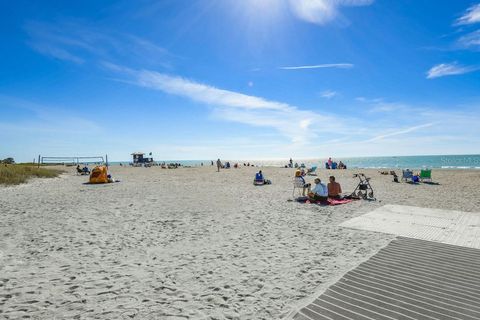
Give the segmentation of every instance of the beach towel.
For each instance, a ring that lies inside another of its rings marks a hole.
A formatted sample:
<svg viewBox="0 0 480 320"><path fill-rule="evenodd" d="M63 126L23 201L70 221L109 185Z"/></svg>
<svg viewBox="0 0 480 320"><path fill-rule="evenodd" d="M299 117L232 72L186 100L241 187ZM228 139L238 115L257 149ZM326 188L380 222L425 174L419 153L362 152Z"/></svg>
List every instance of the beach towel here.
<svg viewBox="0 0 480 320"><path fill-rule="evenodd" d="M333 206L340 205L352 202L359 199L337 199L329 198L325 201L319 201L313 202L307 197L299 197L295 199L297 202L310 204L311 203L316 204L322 206Z"/></svg>
<svg viewBox="0 0 480 320"><path fill-rule="evenodd" d="M357 199L330 199L330 198L328 199L329 205L333 206L338 205L349 203Z"/></svg>

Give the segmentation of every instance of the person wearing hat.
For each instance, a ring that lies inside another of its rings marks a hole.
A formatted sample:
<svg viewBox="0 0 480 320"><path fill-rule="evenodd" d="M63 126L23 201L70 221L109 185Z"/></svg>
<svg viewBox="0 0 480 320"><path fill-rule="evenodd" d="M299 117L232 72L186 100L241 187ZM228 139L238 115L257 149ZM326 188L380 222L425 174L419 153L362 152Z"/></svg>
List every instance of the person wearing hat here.
<svg viewBox="0 0 480 320"><path fill-rule="evenodd" d="M310 183L306 183L304 177L303 179L302 173L300 170L296 170L295 175L295 180L302 184L303 186L303 190L302 195L305 196L305 190L309 190L307 192L307 194L310 193L310 189L311 185Z"/></svg>
<svg viewBox="0 0 480 320"><path fill-rule="evenodd" d="M328 199L328 189L326 185L322 183L320 178L315 178L314 182L315 186L311 189L311 191L308 195L311 200L316 201L324 201Z"/></svg>

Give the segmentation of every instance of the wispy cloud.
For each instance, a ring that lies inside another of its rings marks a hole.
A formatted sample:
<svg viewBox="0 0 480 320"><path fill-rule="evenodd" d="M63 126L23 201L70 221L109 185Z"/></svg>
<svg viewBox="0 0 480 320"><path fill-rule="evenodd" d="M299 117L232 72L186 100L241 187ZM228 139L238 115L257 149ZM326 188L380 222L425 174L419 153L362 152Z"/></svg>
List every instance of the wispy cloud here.
<svg viewBox="0 0 480 320"><path fill-rule="evenodd" d="M33 42L29 44L33 49L42 54L61 60L72 62L77 64L81 64L85 62L85 60L77 55L73 54L62 48L45 43L39 43Z"/></svg>
<svg viewBox="0 0 480 320"><path fill-rule="evenodd" d="M475 48L479 49L480 47L480 29L475 31L467 34L463 36L458 39L457 44L462 48L468 49L469 48Z"/></svg>
<svg viewBox="0 0 480 320"><path fill-rule="evenodd" d="M455 21L455 25L466 25L471 24L480 23L480 2L479 4L473 5L467 9L465 13L459 18Z"/></svg>
<svg viewBox="0 0 480 320"><path fill-rule="evenodd" d="M467 73L472 72L478 70L478 67L472 66L464 66L460 65L456 62L452 62L454 63L444 63L433 66L427 73L427 79L431 79L445 76L454 75L458 75Z"/></svg>
<svg viewBox="0 0 480 320"><path fill-rule="evenodd" d="M345 125L343 121L330 115L309 111L286 103L274 101L233 91L222 89L178 76L169 75L147 70L136 70L105 64L109 68L113 71L122 73L130 77L127 81L140 86L184 97L213 107L212 113L215 118L260 127L268 127L276 130L294 142L306 142L308 137L315 138L322 132L336 132L340 135L350 131L349 126Z"/></svg>
<svg viewBox="0 0 480 320"><path fill-rule="evenodd" d="M405 134L416 131L421 129L430 127L436 124L434 123L425 123L427 124L418 125L405 128L391 132L378 135L370 139L366 140L366 142L370 142L380 140L382 140L386 138Z"/></svg>
<svg viewBox="0 0 480 320"><path fill-rule="evenodd" d="M369 112L376 113L386 113L404 110L405 109L405 105L398 103L390 102L386 102L382 100L378 101L372 101L373 105Z"/></svg>
<svg viewBox="0 0 480 320"><path fill-rule="evenodd" d="M279 67L279 69L286 70L310 69L330 68L340 68L347 69L352 68L355 66L353 64L349 63L334 63L330 64L323 64L313 65L293 66L289 66Z"/></svg>
<svg viewBox="0 0 480 320"><path fill-rule="evenodd" d="M30 47L41 54L62 60L79 64L89 61L97 62L98 59L111 60L119 60L126 61L133 64L148 65L158 65L169 69L169 64L166 58L170 56L168 51L162 47L146 39L130 34L104 30L93 26L78 22L64 21L53 23L34 21L29 21L23 26L29 37L27 43Z"/></svg>
<svg viewBox="0 0 480 320"><path fill-rule="evenodd" d="M465 121L464 117L460 118L452 113L438 112L432 109L411 108L400 103L385 103L380 99L362 99L364 103L384 104L387 110L402 114L408 113L408 117L398 116L392 117L390 113L376 113L375 118L375 127L370 119L351 118L343 116L337 116L300 108L286 103L274 101L229 90L222 89L178 76L164 74L147 70L134 70L122 67L111 67L113 71L122 73L129 78L128 82L144 87L187 98L193 101L205 104L211 107L212 116L218 120L235 122L251 126L271 128L290 140L280 148L296 152L303 152L300 147L311 151L320 146L330 145L337 148L341 145L355 146L368 144L369 148L383 146L387 147L397 136L406 135L418 137L428 137L435 136L442 132L439 127L447 118L451 127L460 128ZM328 138L334 133L338 142L334 143ZM416 119L412 121L411 114L417 114ZM429 119L426 124L422 119Z"/></svg>
<svg viewBox="0 0 480 320"><path fill-rule="evenodd" d="M180 77L163 74L156 72L143 70L134 73L138 85L162 91L167 93L186 97L194 101L204 103L216 107L213 113L215 117L230 121L261 127L268 127L276 129L281 133L290 138L292 142L305 142L309 132L313 135L318 130L311 125L323 121L330 121L328 116L300 109L296 107L285 103L268 100L263 98L218 88Z"/></svg>
<svg viewBox="0 0 480 320"><path fill-rule="evenodd" d="M69 134L84 134L88 132L92 134L97 134L102 131L102 127L95 122L80 115L71 112L67 112L62 108L55 108L34 103L26 100L0 94L0 111L2 108L9 109L21 109L30 113L26 119L21 118L13 122L4 122L0 121L0 128L9 133L27 132L32 133L38 133Z"/></svg>
<svg viewBox="0 0 480 320"><path fill-rule="evenodd" d="M221 89L176 76L172 76L152 71L141 70L143 71L135 72L139 85L163 91L168 93L187 97L199 102L215 105L226 106L245 109L261 109L283 111L293 111L294 107L284 103L276 102L257 97L231 91Z"/></svg>
<svg viewBox="0 0 480 320"><path fill-rule="evenodd" d="M327 99L330 99L338 95L339 94L335 91L331 90L325 90L320 93L320 96Z"/></svg>
<svg viewBox="0 0 480 320"><path fill-rule="evenodd" d="M339 8L343 6L366 6L372 4L374 0L290 0L290 5L293 12L298 18L310 23L322 25L332 21L340 15Z"/></svg>

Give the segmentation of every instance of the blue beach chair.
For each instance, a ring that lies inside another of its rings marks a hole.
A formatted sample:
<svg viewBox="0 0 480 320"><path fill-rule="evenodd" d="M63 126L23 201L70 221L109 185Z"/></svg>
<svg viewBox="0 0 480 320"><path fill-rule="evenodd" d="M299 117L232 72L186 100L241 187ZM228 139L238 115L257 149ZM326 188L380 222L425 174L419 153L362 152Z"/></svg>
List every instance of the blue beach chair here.
<svg viewBox="0 0 480 320"><path fill-rule="evenodd" d="M318 175L316 173L317 166L314 166L309 169L307 169L307 175L314 176Z"/></svg>
<svg viewBox="0 0 480 320"><path fill-rule="evenodd" d="M411 170L407 169L406 170L402 170L402 181L408 182L408 180L412 181L413 183L413 172Z"/></svg>

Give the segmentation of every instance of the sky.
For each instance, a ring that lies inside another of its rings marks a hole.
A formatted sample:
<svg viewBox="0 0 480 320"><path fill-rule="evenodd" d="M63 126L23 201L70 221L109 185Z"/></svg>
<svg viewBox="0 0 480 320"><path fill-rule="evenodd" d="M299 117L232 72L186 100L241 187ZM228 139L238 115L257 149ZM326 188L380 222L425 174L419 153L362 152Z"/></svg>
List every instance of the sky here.
<svg viewBox="0 0 480 320"><path fill-rule="evenodd" d="M108 154L110 160L126 161L134 151L151 152L157 160L310 158L364 156L452 154L480 154L480 1L374 0L230 0L46 1L0 1L0 158L13 157L18 161L29 161L38 156L87 156Z"/></svg>

